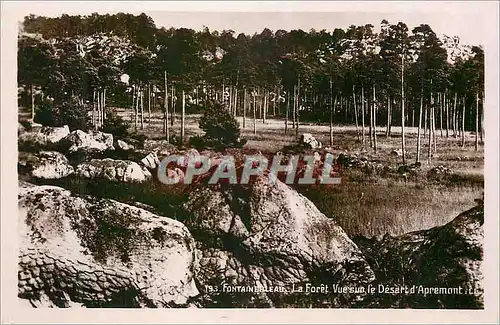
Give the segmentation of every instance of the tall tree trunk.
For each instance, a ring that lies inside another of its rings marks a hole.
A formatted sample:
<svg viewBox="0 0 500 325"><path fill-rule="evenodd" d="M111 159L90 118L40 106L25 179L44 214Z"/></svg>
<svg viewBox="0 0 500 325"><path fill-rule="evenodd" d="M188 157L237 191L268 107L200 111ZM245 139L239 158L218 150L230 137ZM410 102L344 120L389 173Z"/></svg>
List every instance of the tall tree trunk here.
<svg viewBox="0 0 500 325"><path fill-rule="evenodd" d="M253 132L255 136L257 134L256 127L256 97L256 93L253 97Z"/></svg>
<svg viewBox="0 0 500 325"><path fill-rule="evenodd" d="M263 121L263 98L260 94L260 90L259 88L257 102L258 108L257 113L258 111L258 119L262 119Z"/></svg>
<svg viewBox="0 0 500 325"><path fill-rule="evenodd" d="M167 143L169 143L170 134L169 133L168 109L168 88L167 77L167 73L165 70L164 74L165 92L164 97L165 95L164 102L164 131Z"/></svg>
<svg viewBox="0 0 500 325"><path fill-rule="evenodd" d="M100 105L101 99L100 90L98 90L97 93L97 108L96 115L97 113L95 124L95 129L96 131L99 127L100 121Z"/></svg>
<svg viewBox="0 0 500 325"><path fill-rule="evenodd" d="M436 109L435 104L432 108L432 127L433 141L434 149L433 147L433 152L436 153L437 151L437 144L436 125Z"/></svg>
<svg viewBox="0 0 500 325"><path fill-rule="evenodd" d="M148 126L150 126L151 122L151 97L152 99L151 90L151 85L152 84L148 83Z"/></svg>
<svg viewBox="0 0 500 325"><path fill-rule="evenodd" d="M287 91L287 99L285 115L285 135L287 134L288 126L289 113L290 107L290 99L291 101L290 91Z"/></svg>
<svg viewBox="0 0 500 325"><path fill-rule="evenodd" d="M423 95L421 90L420 102L419 117L419 121L417 135L417 151L416 162L417 164L420 160L421 142L421 136L422 120L423 100Z"/></svg>
<svg viewBox="0 0 500 325"><path fill-rule="evenodd" d="M31 85L31 119L34 123L35 113L35 100L34 85Z"/></svg>
<svg viewBox="0 0 500 325"><path fill-rule="evenodd" d="M184 145L185 137L185 90L182 90L182 94L181 113L181 132L180 141L182 147Z"/></svg>
<svg viewBox="0 0 500 325"><path fill-rule="evenodd" d="M405 132L405 106L404 81L404 55L402 55L401 62L402 63L401 68L401 90L402 100L401 104L402 120L401 122L402 126L402 160L404 165L406 163L406 159Z"/></svg>
<svg viewBox="0 0 500 325"><path fill-rule="evenodd" d="M244 130L246 127L246 120L247 102L247 90L245 86L244 90L243 107L243 119L242 124Z"/></svg>
<svg viewBox="0 0 500 325"><path fill-rule="evenodd" d="M454 137L457 138L458 124L457 118L458 114L457 107L457 99L458 95L456 92L454 98L453 115L453 125Z"/></svg>
<svg viewBox="0 0 500 325"><path fill-rule="evenodd" d="M95 129L96 123L95 117L96 103L96 93L95 89L93 89L93 93L92 108L92 124L94 127Z"/></svg>
<svg viewBox="0 0 500 325"><path fill-rule="evenodd" d="M300 103L301 105L300 96L300 90L301 92L300 85L300 76L299 74L297 89L297 96L296 115L296 127L295 131L297 138L298 136L299 131L300 109Z"/></svg>
<svg viewBox="0 0 500 325"><path fill-rule="evenodd" d="M429 112L429 123L428 142L428 150L427 161L429 165L431 163L432 149L432 132L431 128L432 105L433 105L431 100L431 104L428 110Z"/></svg>
<svg viewBox="0 0 500 325"><path fill-rule="evenodd" d="M391 100L390 96L388 96L387 101L387 123L386 134L386 138L389 138L390 131L391 127L390 123L391 115Z"/></svg>
<svg viewBox="0 0 500 325"><path fill-rule="evenodd" d="M275 86L274 92L275 96L274 94L274 101L272 103L273 117L277 116L276 115L276 106L277 98L278 94L277 89Z"/></svg>
<svg viewBox="0 0 500 325"><path fill-rule="evenodd" d="M353 97L354 112L355 118L356 132L358 142L360 139L359 129L358 120L358 115L356 102L355 89L354 84L353 86L353 91L352 89Z"/></svg>
<svg viewBox="0 0 500 325"><path fill-rule="evenodd" d="M367 103L369 111L369 123L370 121L369 128L369 134L370 144L370 148L373 148L373 105L370 105L370 97L368 94Z"/></svg>
<svg viewBox="0 0 500 325"><path fill-rule="evenodd" d="M135 96L136 98L135 90L135 86L132 86L132 103L131 110L130 121L132 122L134 118L135 104ZM94 100L95 98L95 89L94 91Z"/></svg>
<svg viewBox="0 0 500 325"><path fill-rule="evenodd" d="M135 115L135 121L134 126L135 124L135 129L137 132L138 124L138 116L139 108L140 96L140 92L141 90L139 85L137 88L136 100Z"/></svg>
<svg viewBox="0 0 500 325"><path fill-rule="evenodd" d="M333 83L331 79L330 80L330 99L329 122L329 128L330 142L330 146L333 146L333 103ZM335 103L337 99L337 97L336 96L335 99Z"/></svg>
<svg viewBox="0 0 500 325"><path fill-rule="evenodd" d="M267 96L267 90L264 90L264 96L263 113L263 123L266 124L267 112L268 107Z"/></svg>
<svg viewBox="0 0 500 325"><path fill-rule="evenodd" d="M415 109L413 104L412 106L412 126L414 129L415 125Z"/></svg>
<svg viewBox="0 0 500 325"><path fill-rule="evenodd" d="M466 103L466 99L464 94L463 101L462 118L462 136L461 145L464 146L465 146L465 121Z"/></svg>
<svg viewBox="0 0 500 325"><path fill-rule="evenodd" d="M393 109L393 105L395 105L395 99L391 97L389 97L390 99L390 109L389 124L389 128L388 133L390 138L392 134L392 125Z"/></svg>
<svg viewBox="0 0 500 325"><path fill-rule="evenodd" d="M375 84L373 84L373 104L372 102L373 108L373 135L374 147L374 151L377 152L377 145L376 126L376 115L377 111L376 100L376 91Z"/></svg>
<svg viewBox="0 0 500 325"><path fill-rule="evenodd" d="M479 122L479 96L477 92L476 93L476 102L475 121L475 151L478 151L478 140Z"/></svg>
<svg viewBox="0 0 500 325"><path fill-rule="evenodd" d="M233 116L235 117L237 116L238 100L238 88L237 88L238 86L237 85L234 91L234 112Z"/></svg>
<svg viewBox="0 0 500 325"><path fill-rule="evenodd" d="M296 98L296 85L294 85L293 88L293 100L292 123L292 128L295 128L296 122L296 107L297 103Z"/></svg>
<svg viewBox="0 0 500 325"><path fill-rule="evenodd" d="M483 138L484 134L484 93L483 91L483 95L481 99L481 104L482 102L481 109L481 115L480 132L480 140L481 144L484 144Z"/></svg>
<svg viewBox="0 0 500 325"><path fill-rule="evenodd" d="M330 121L329 128L330 142L330 146L333 146L333 112L335 109L337 102L337 96L336 94L335 99L333 105L330 106Z"/></svg>
<svg viewBox="0 0 500 325"><path fill-rule="evenodd" d="M146 90L141 88L140 96L141 102L140 101L141 117L141 130L145 129L144 128L144 91Z"/></svg>
<svg viewBox="0 0 500 325"><path fill-rule="evenodd" d="M106 88L104 88L103 92L102 111L102 123L101 127L104 123L106 118Z"/></svg>
<svg viewBox="0 0 500 325"><path fill-rule="evenodd" d="M424 132L423 134L424 138L425 138L427 134L427 130L429 118L429 109L426 104L424 111Z"/></svg>
<svg viewBox="0 0 500 325"><path fill-rule="evenodd" d="M175 89L174 84L172 84L171 93L171 104L172 102L171 109L171 126L173 126L175 121L175 108L177 101L176 103L175 94Z"/></svg>
<svg viewBox="0 0 500 325"><path fill-rule="evenodd" d="M449 100L446 95L447 92L445 92L444 95L445 114L446 132L446 137L448 140L449 136Z"/></svg>
<svg viewBox="0 0 500 325"><path fill-rule="evenodd" d="M439 112L440 120L440 136L443 137L443 107L444 97L444 93L439 93L440 101L439 105L440 109L440 114Z"/></svg>
<svg viewBox="0 0 500 325"><path fill-rule="evenodd" d="M362 126L362 146L366 145L365 144L365 108L364 89L364 85L362 86L361 95L361 108Z"/></svg>

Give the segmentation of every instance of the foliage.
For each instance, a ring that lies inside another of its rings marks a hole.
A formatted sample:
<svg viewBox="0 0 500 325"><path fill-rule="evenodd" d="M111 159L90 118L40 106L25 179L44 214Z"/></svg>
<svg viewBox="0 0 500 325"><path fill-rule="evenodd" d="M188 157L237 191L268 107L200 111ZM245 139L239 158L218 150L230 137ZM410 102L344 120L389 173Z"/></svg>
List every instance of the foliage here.
<svg viewBox="0 0 500 325"><path fill-rule="evenodd" d="M37 108L35 116L35 122L39 123L46 126L51 126L58 127L68 125L70 131L77 130L88 131L91 127L91 120L88 113L88 108L75 100L64 101L61 106L55 106L51 101L44 101Z"/></svg>
<svg viewBox="0 0 500 325"><path fill-rule="evenodd" d="M118 116L115 112L107 112L105 120L102 129L103 132L112 134L119 138L126 138L129 134L128 128L129 128L128 124L124 121L122 117Z"/></svg>
<svg viewBox="0 0 500 325"><path fill-rule="evenodd" d="M200 120L199 125L201 129L205 132L204 138L210 143L217 144L223 147L235 146L239 144L240 129L238 123L234 117L225 107L218 103L214 102L208 102L203 115Z"/></svg>
<svg viewBox="0 0 500 325"><path fill-rule="evenodd" d="M108 105L123 105L132 99L132 86L146 88L148 84L156 86L158 96L163 96L166 73L168 88L174 87L176 98L182 90L189 96L213 97L225 87L239 88L241 101L243 89L257 93L260 98L264 92L276 92L293 104L293 96L288 96L300 84L298 99L307 120L325 122L329 120L329 109L336 95L352 104L355 96L359 106L362 88L369 106L373 100L372 88L376 86L376 101L380 104L379 114L385 117L389 106L385 104L390 99L399 104L401 99L401 77L404 77L407 112L419 111L421 95L424 108L430 105L432 96L446 92L455 94L470 107L474 102L474 97L484 92L484 54L481 47L460 45L458 38L440 37L425 23L410 29L403 21L393 24L383 19L378 34L374 25L369 24L328 31L279 30L273 31L266 29L253 35L235 34L233 30L210 31L207 27L200 31L184 28L156 28L151 18L144 14L136 16L122 13L113 15L67 16L53 18L30 16L24 18L24 32L41 34L36 36L21 33L18 41L19 83L27 89L32 85L40 85L44 94L53 97L57 104L74 95L95 103L94 92L106 88L109 95L105 100ZM346 114L334 114L334 121L341 123L354 123L354 110L352 105L346 109ZM392 105L394 125L401 122L399 105ZM466 126L470 129L474 123L472 109L466 111ZM130 83L125 86L118 79L124 72L130 76ZM188 106L189 111L200 112L204 106ZM345 103L336 106L346 108Z"/></svg>

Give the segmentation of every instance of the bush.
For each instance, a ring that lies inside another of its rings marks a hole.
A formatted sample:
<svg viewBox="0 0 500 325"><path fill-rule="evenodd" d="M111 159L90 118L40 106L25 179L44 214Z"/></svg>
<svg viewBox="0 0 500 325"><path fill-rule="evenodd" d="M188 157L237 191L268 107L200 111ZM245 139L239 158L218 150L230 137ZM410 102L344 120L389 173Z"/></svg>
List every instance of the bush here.
<svg viewBox="0 0 500 325"><path fill-rule="evenodd" d="M52 101L45 100L36 106L34 122L47 126L55 126L54 123L54 114L55 114Z"/></svg>
<svg viewBox="0 0 500 325"><path fill-rule="evenodd" d="M209 102L205 108L205 110L200 120L199 127L206 132L204 136L206 143L210 143L217 144L218 147L226 147L239 146L240 142L239 138L240 134L239 124L232 114L223 106L219 103Z"/></svg>
<svg viewBox="0 0 500 325"><path fill-rule="evenodd" d="M81 104L76 100L64 101L59 107L53 105L53 103L49 101L45 101L38 105L35 115L35 122L39 123L46 126L51 126L58 127L67 125L71 131L79 129L83 131L88 131L91 127L91 120L88 114L88 110L86 106Z"/></svg>
<svg viewBox="0 0 500 325"><path fill-rule="evenodd" d="M106 116L102 130L103 132L112 134L117 137L119 138L123 138L128 136L129 134L128 128L129 128L128 124L119 116L114 112L109 112Z"/></svg>

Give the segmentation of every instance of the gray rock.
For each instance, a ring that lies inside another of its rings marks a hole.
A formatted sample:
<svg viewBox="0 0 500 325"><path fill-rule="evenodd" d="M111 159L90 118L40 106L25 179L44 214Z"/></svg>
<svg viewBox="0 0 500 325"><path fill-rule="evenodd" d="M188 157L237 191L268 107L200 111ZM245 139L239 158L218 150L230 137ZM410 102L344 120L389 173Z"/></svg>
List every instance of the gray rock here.
<svg viewBox="0 0 500 325"><path fill-rule="evenodd" d="M396 237L387 236L369 239L361 237L356 240L376 274L378 282L389 287L405 286L418 288L460 288L461 292L444 292L425 295L421 293L393 295L393 299L388 300L386 295L373 296L365 302L365 306L375 308L406 305L412 308L484 308L484 292L482 267L484 232L484 206L478 206L463 213L444 226L413 232Z"/></svg>
<svg viewBox="0 0 500 325"><path fill-rule="evenodd" d="M102 178L114 181L129 183L130 182L136 182L138 183L143 182L152 178L151 174L147 169L140 166L136 162L125 160L115 160L108 158L104 159L93 159L89 162L85 162L77 166L76 170L76 174L83 177L93 179L98 178Z"/></svg>
<svg viewBox="0 0 500 325"><path fill-rule="evenodd" d="M185 223L199 241L199 256L204 256L203 262L197 265L197 279L202 284L217 283L234 274L233 269L220 269L222 259L230 261L229 266L236 264L247 270L247 275L240 270L236 280L238 285L267 287L269 283L286 288L302 282L316 281L320 283L358 286L369 283L374 280L374 274L356 245L335 222L324 215L309 200L281 182L269 186L266 178L259 178L251 186L240 186L224 187L219 190L204 188L190 194L190 200L184 205L189 216ZM304 295L278 294L274 293L236 294L232 299L244 305L255 306L267 301L266 306L284 306L285 301L295 301L296 306L301 306ZM298 270L293 274L285 271L292 269ZM347 297L347 301L359 297ZM332 305L340 306L332 301ZM326 301L331 298L323 297Z"/></svg>
<svg viewBox="0 0 500 325"><path fill-rule="evenodd" d="M127 151L135 149L135 147L133 145L129 144L122 140L117 140L117 144L118 148L122 150Z"/></svg>
<svg viewBox="0 0 500 325"><path fill-rule="evenodd" d="M66 177L74 172L73 168L69 163L68 159L61 153L54 151L42 151L35 154L20 152L18 164L27 169L33 177L48 179L57 179Z"/></svg>
<svg viewBox="0 0 500 325"><path fill-rule="evenodd" d="M62 127L44 127L31 129L29 132L25 132L19 135L19 143L26 143L34 145L43 146L52 145L58 143L62 139L69 135L70 133L69 127L66 125Z"/></svg>
<svg viewBox="0 0 500 325"><path fill-rule="evenodd" d="M308 133L304 133L303 135L302 133L300 140L300 144L307 147L311 149L318 149L322 147L322 143L315 138L312 134Z"/></svg>
<svg viewBox="0 0 500 325"><path fill-rule="evenodd" d="M69 153L73 153L79 151L97 151L114 150L113 141L113 134L104 133L99 131L92 131L88 133L80 130L77 130L72 132L60 141L61 147Z"/></svg>
<svg viewBox="0 0 500 325"><path fill-rule="evenodd" d="M172 219L158 216L141 209L111 200L86 199L74 196L69 191L53 186L37 186L20 189L19 200L19 216L20 256L24 256L30 250L40 257L42 262L49 258L57 261L57 268L53 269L56 286L45 282L47 277L41 276L40 280L44 285L31 286L20 289L19 296L42 306L62 306L60 295L67 295L66 301L81 303L86 307L112 303L114 306L131 307L149 306L164 307L185 304L189 298L198 294L193 278L195 244L191 235L183 224ZM100 300L94 291L99 287L98 279L95 275L96 270L108 274L110 290L105 291L104 299ZM30 284L37 282L30 274L31 268L28 264L19 264L19 278ZM89 273L84 282L72 270ZM32 232L38 232L43 240L34 242L32 238ZM128 292L125 297L109 294L111 292ZM41 275L52 265L41 266ZM145 273L149 274L147 278L140 278L136 275ZM40 300L42 296L48 296L47 300ZM111 234L108 226L113 224ZM32 290L37 294L29 294Z"/></svg>

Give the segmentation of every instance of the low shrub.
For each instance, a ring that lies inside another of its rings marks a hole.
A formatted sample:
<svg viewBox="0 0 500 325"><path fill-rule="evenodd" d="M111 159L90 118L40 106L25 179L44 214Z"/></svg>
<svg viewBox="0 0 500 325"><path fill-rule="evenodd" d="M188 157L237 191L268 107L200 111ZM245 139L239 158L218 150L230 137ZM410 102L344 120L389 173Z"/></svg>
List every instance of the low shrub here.
<svg viewBox="0 0 500 325"><path fill-rule="evenodd" d="M51 126L58 127L67 125L71 131L79 129L83 131L87 131L91 129L91 120L88 113L88 107L79 103L75 98L64 102L59 105L55 105L50 101L44 101L38 105L35 115L35 122L39 123L45 126Z"/></svg>

